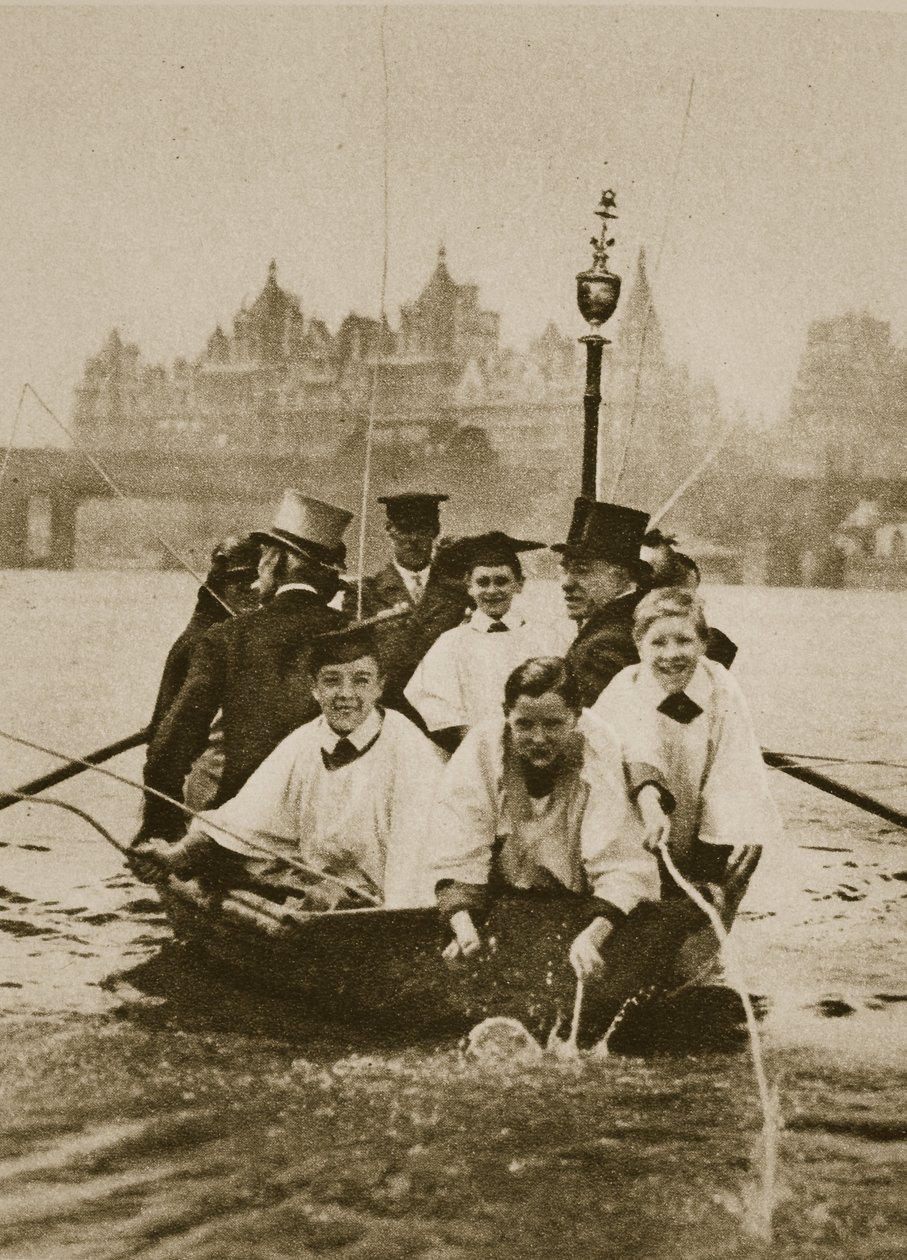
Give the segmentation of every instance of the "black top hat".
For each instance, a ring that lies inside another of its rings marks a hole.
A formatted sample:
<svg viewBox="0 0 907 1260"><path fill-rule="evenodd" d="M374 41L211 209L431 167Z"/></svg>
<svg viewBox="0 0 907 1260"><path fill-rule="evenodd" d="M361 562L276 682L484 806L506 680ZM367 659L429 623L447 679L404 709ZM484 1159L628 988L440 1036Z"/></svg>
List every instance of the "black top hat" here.
<svg viewBox="0 0 907 1260"><path fill-rule="evenodd" d="M440 529L439 505L449 500L447 495L436 493L407 492L392 495L380 496L377 501L385 506L388 523L403 529Z"/></svg>
<svg viewBox="0 0 907 1260"><path fill-rule="evenodd" d="M640 548L649 520L648 514L632 508L579 497L575 500L573 516L566 543L556 545L551 549L568 557L598 559L633 569L639 564Z"/></svg>

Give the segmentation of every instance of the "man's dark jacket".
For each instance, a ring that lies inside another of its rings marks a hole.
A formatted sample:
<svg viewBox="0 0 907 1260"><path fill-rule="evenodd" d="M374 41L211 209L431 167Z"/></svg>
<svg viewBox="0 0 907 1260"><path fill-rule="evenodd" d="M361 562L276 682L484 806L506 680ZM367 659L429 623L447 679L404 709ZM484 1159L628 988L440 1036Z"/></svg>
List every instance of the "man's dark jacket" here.
<svg viewBox="0 0 907 1260"><path fill-rule="evenodd" d="M582 705L589 708L617 673L627 666L638 662L639 658L631 631L634 610L645 592L640 590L634 590L605 605L593 613L582 625L566 654L566 659L578 680Z"/></svg>
<svg viewBox="0 0 907 1260"><path fill-rule="evenodd" d="M365 579L363 583L363 616L372 616L381 611L393 608L403 603L411 607L415 606L405 582L391 561L386 566L372 576Z"/></svg>
<svg viewBox="0 0 907 1260"><path fill-rule="evenodd" d="M231 798L275 746L298 726L317 717L319 709L312 694L312 679L308 668L313 640L320 634L343 627L349 619L328 606L312 591L286 590L255 611L211 627L194 645L186 679L149 745L145 771L145 784L182 801L185 776L207 745L211 723L218 711L222 711L224 770L213 806ZM186 815L156 798L148 795L140 835L174 837L186 828Z"/></svg>
<svg viewBox="0 0 907 1260"><path fill-rule="evenodd" d="M206 588L201 587L198 592L197 603L188 624L172 646L166 659L153 712L148 728L150 741L154 735L170 706L177 696L188 673L193 646L211 626L226 620L231 614Z"/></svg>

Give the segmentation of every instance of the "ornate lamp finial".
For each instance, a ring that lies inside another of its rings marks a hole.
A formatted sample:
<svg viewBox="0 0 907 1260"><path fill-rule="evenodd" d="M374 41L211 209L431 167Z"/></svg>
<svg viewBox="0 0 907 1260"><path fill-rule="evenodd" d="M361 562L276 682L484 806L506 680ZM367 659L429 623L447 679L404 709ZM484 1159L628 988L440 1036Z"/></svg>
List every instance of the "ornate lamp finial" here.
<svg viewBox="0 0 907 1260"><path fill-rule="evenodd" d="M593 263L589 269L577 275L577 301L582 316L591 326L593 334L597 334L601 325L608 320L615 310L619 296L621 279L608 270L608 251L614 244L614 239L608 235L610 220L616 219L616 196L612 189L602 191L600 204L594 213L602 219L601 237L593 237L589 239L593 247Z"/></svg>

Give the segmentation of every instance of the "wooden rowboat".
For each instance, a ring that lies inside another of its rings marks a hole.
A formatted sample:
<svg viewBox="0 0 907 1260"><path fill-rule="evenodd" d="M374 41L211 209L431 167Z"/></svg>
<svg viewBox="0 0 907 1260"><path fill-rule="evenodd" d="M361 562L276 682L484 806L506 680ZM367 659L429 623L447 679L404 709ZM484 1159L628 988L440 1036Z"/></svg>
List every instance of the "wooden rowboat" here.
<svg viewBox="0 0 907 1260"><path fill-rule="evenodd" d="M513 1017L542 1039L558 1024L569 1027L577 982L568 960L569 943L590 919L590 906L578 897L504 896L496 902L482 930L487 945L477 961L445 963L440 954L450 936L435 910L370 908L324 912L305 912L244 889L214 894L196 881L169 877L157 888L176 937L232 971L239 981L289 1000L302 1015L353 1024L412 1031L464 1032L491 1015ZM620 1015L610 1045L628 1052L735 1044L742 1028L742 1007L735 994L718 986L676 988L675 961L680 945L702 931L705 919L691 903L679 899L640 906L605 946L605 977L588 987L583 1005L582 1039L588 1043L601 1037Z"/></svg>

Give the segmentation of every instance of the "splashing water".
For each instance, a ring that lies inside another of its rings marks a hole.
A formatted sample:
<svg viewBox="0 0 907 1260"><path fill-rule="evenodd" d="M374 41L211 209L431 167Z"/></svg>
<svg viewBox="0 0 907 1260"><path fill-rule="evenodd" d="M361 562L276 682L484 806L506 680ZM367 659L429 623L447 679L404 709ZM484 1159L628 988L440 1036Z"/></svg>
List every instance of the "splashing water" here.
<svg viewBox="0 0 907 1260"><path fill-rule="evenodd" d="M754 1071L763 1118L763 1125L754 1161L758 1175L756 1181L744 1187L741 1196L741 1222L746 1232L764 1242L772 1240L772 1217L778 1197L776 1187L779 1137L783 1124L776 1090L770 1087L765 1069L757 1021L748 990L743 978L736 955L729 945L729 934L715 908L678 870L666 846L663 842L659 849L668 873L681 890L706 914L717 936L727 977L739 995L744 1009Z"/></svg>

